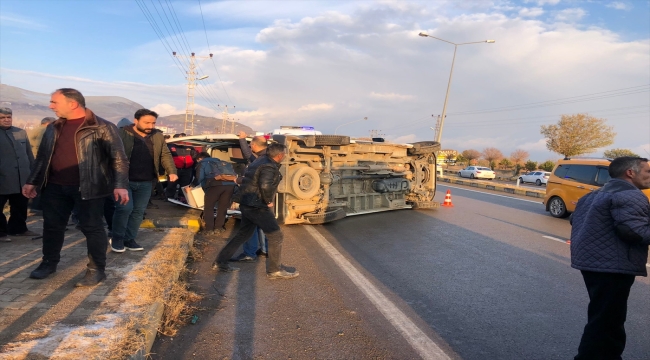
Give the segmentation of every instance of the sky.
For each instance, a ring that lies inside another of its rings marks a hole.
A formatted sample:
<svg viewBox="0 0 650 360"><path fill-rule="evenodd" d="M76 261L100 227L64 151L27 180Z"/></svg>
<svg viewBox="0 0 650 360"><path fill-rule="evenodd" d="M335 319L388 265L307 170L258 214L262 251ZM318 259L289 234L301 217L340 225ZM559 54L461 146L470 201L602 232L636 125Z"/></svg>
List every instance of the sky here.
<svg viewBox="0 0 650 360"><path fill-rule="evenodd" d="M650 0L612 1L606 0L344 1L74 0L1 0L0 5L0 83L47 94L60 87L75 87L86 95L122 96L165 115L184 113L186 107L188 54L195 52L198 76L209 75L196 83L196 114L219 117L227 104L230 117L258 131L268 132L282 125L313 126L324 133L367 137L372 129L394 142L432 141L437 117L442 111L455 50L456 54L441 141L443 149L463 150L496 147L507 156L516 149L527 150L534 161L556 160L562 156L548 151L539 126L557 123L563 114L586 113L605 120L617 134L614 144L592 154L600 157L604 149L623 148L650 157ZM421 31L449 42L418 36ZM456 47L449 43L477 42Z"/></svg>

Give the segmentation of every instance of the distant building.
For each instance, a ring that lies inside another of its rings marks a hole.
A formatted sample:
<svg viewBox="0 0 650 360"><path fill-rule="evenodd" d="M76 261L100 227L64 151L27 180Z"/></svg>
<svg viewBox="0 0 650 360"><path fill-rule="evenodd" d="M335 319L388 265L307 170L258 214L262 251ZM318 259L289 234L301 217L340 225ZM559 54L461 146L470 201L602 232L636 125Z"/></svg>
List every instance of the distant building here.
<svg viewBox="0 0 650 360"><path fill-rule="evenodd" d="M437 153L437 163L439 164L443 164L447 163L451 164L455 164L457 155L459 153L455 150L448 149L444 150L445 149L441 150Z"/></svg>

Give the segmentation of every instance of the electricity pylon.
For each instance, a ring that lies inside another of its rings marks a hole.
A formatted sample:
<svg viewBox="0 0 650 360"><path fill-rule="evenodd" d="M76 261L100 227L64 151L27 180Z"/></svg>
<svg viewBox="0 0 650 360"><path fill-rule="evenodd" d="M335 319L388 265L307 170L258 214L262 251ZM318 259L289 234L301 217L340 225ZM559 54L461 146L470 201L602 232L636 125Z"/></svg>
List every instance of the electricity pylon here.
<svg viewBox="0 0 650 360"><path fill-rule="evenodd" d="M187 72L188 87L187 96L184 129L183 133L194 135L194 91L196 84L196 80L202 80L208 78L207 74L196 79L196 68L195 59L200 59L204 60L213 57L213 53L208 56L195 56L195 53L191 53L191 56L180 55L173 51L173 56L180 58L189 58L189 69Z"/></svg>

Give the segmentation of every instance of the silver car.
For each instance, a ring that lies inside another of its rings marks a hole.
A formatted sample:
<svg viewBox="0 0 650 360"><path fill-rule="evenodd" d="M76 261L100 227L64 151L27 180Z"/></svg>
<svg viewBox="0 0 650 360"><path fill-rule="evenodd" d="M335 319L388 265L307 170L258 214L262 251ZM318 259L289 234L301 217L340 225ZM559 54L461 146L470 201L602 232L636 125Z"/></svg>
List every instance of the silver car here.
<svg viewBox="0 0 650 360"><path fill-rule="evenodd" d="M473 179L487 179L491 180L495 178L495 173L490 168L478 166L469 166L459 171L458 174L459 177L467 177Z"/></svg>
<svg viewBox="0 0 650 360"><path fill-rule="evenodd" d="M524 174L519 177L520 182L523 183L534 183L538 186L541 186L542 184L546 185L550 176L550 172L538 171L535 172L531 172Z"/></svg>

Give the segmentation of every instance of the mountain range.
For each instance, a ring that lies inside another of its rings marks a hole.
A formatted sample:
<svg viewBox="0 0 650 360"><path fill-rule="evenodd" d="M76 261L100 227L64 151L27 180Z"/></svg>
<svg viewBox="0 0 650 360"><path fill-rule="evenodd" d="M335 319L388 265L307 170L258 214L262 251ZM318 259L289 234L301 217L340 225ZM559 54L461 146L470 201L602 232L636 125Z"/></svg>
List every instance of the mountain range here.
<svg viewBox="0 0 650 360"><path fill-rule="evenodd" d="M39 93L6 84L0 84L0 107L10 107L13 113L14 125L20 127L35 125L45 117L55 117L54 113L49 108L50 94ZM140 104L120 96L85 96L86 106L98 116L115 123L124 117L133 121L133 114L139 109L145 108ZM222 119L207 116L195 115L195 134L208 133L219 133L222 127ZM175 128L177 132L182 132L185 119L185 113L176 115L162 116L158 118L157 124ZM249 134L254 133L250 127L234 122L234 132L244 131ZM225 128L225 133L231 133L233 123L228 121Z"/></svg>

